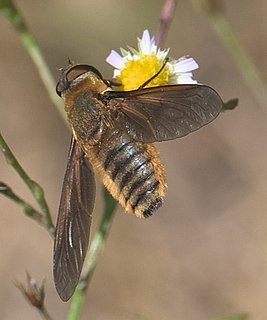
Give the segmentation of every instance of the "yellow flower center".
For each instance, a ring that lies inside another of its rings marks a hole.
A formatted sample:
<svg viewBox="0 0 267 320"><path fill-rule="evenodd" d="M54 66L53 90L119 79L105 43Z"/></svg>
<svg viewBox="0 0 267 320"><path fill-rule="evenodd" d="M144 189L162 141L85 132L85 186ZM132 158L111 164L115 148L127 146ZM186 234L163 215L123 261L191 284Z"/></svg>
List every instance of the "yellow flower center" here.
<svg viewBox="0 0 267 320"><path fill-rule="evenodd" d="M155 53L151 55L144 55L139 58L141 59L128 61L125 65L125 68L121 72L120 76L118 78L122 85L122 89L126 91L138 89L142 85L148 80L152 78L161 68L164 62L158 59ZM149 82L146 87L150 87L167 85L170 72L169 68L165 67L156 78Z"/></svg>

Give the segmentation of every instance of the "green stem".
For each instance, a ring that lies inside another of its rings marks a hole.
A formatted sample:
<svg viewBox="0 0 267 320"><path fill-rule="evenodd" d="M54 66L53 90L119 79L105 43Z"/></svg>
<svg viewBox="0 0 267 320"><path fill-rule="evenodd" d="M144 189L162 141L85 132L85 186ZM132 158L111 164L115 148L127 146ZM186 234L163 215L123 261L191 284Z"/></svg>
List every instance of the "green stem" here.
<svg viewBox="0 0 267 320"><path fill-rule="evenodd" d="M14 193L12 189L4 183L0 181L0 193L4 195L15 202L17 204L22 207L23 210L25 214L26 215L31 218L32 218L40 224L43 224L43 216L40 212L35 209L27 202Z"/></svg>
<svg viewBox="0 0 267 320"><path fill-rule="evenodd" d="M254 64L232 29L228 21L223 14L219 5L220 3L216 1L206 0L192 0L195 7L200 8L206 13L212 26L220 40L223 44L228 50L231 54L245 82L254 95L254 96L262 110L266 112L267 91L265 82L258 71L257 67Z"/></svg>
<svg viewBox="0 0 267 320"><path fill-rule="evenodd" d="M68 320L77 320L79 317L83 303L85 298L85 294L88 287L92 278L97 263L97 259L105 244L110 229L116 206L116 202L112 196L105 189L105 196L104 194L105 202L105 206L103 216L100 225L93 238L89 249L83 275L81 278L79 283L73 296L71 305L68 317Z"/></svg>
<svg viewBox="0 0 267 320"><path fill-rule="evenodd" d="M31 179L19 163L5 141L1 133L0 134L0 149L3 153L8 163L12 166L28 187L29 188L40 207L43 215L44 216L45 226L51 235L54 233L54 227L48 206L44 196L44 192L40 185Z"/></svg>
<svg viewBox="0 0 267 320"><path fill-rule="evenodd" d="M41 79L45 86L49 96L51 100L54 104L62 117L66 121L66 116L63 105L62 100L56 95L55 90L56 83L49 68L39 47L35 39L30 32L26 23L22 15L11 0L0 0L0 9L6 18L13 26L18 32L22 43L30 56L36 67L39 73Z"/></svg>

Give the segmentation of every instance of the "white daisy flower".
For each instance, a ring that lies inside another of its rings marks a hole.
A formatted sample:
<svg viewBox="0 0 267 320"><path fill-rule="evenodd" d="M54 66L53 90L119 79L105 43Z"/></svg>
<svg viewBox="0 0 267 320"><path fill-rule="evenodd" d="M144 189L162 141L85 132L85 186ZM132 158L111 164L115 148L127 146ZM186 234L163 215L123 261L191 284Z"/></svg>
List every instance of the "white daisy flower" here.
<svg viewBox="0 0 267 320"><path fill-rule="evenodd" d="M113 50L107 58L106 61L115 68L113 77L117 79L122 84L121 89L126 90L133 90L138 88L149 79L153 77L160 69L165 62L169 52L169 49L162 50L156 46L154 38L150 36L149 32L145 30L141 39L138 38L138 50L128 47L129 51L121 48L121 54ZM186 56L176 60L169 58L164 68L157 77L150 82L146 87L158 86L162 86L170 84L193 84L198 82L192 78L192 71L198 69L198 64L194 59L188 56Z"/></svg>

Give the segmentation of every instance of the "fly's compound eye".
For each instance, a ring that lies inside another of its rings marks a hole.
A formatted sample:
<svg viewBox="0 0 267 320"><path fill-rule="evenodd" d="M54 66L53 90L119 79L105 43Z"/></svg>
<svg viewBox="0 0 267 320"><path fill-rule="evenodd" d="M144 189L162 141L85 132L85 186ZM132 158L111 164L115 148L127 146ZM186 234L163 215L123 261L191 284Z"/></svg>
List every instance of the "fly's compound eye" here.
<svg viewBox="0 0 267 320"><path fill-rule="evenodd" d="M58 82L56 86L56 90L57 94L61 97L63 91L67 90L70 86L68 81L66 77L61 77Z"/></svg>
<svg viewBox="0 0 267 320"><path fill-rule="evenodd" d="M87 72L87 70L81 69L79 65L75 66L71 66L61 70L61 75L58 82L56 87L56 91L59 96L62 96L62 93L70 88L70 86L73 80L74 80L78 77L86 72Z"/></svg>
<svg viewBox="0 0 267 320"><path fill-rule="evenodd" d="M56 91L59 96L62 96L62 92L65 91L70 88L72 82L79 77L87 73L87 72L91 72L93 73L102 80L103 80L101 73L95 68L89 65L85 65L79 64L77 65L72 65L62 70L62 73L56 87Z"/></svg>

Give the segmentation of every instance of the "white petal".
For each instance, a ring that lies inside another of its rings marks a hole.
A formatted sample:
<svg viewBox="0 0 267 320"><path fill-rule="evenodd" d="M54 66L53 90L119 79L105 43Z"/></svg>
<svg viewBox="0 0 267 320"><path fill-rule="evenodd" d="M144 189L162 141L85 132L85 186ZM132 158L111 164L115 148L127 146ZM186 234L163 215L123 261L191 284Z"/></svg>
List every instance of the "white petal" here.
<svg viewBox="0 0 267 320"><path fill-rule="evenodd" d="M198 69L199 67L197 63L193 58L189 57L182 57L173 64L174 70L176 73L180 73L189 72Z"/></svg>
<svg viewBox="0 0 267 320"><path fill-rule="evenodd" d="M106 59L106 62L118 69L122 69L124 65L124 61L123 57L121 57L119 53L113 50L112 50L110 54Z"/></svg>
<svg viewBox="0 0 267 320"><path fill-rule="evenodd" d="M167 56L169 52L169 49L161 50L159 49L157 52L157 56L159 60L165 60L165 59Z"/></svg>
<svg viewBox="0 0 267 320"><path fill-rule="evenodd" d="M148 42L149 44L151 40L150 35L148 30L144 30L141 41L144 42Z"/></svg>
<svg viewBox="0 0 267 320"><path fill-rule="evenodd" d="M152 50L156 50L154 49L157 48L154 43L154 39L153 37L151 38L149 33L148 30L145 30L143 33L142 40L138 39L138 44L139 50L142 54L147 55L151 54Z"/></svg>
<svg viewBox="0 0 267 320"><path fill-rule="evenodd" d="M177 83L180 84L197 84L197 81L192 78L192 73L190 72L188 73L184 73L180 75L178 75L177 79Z"/></svg>

